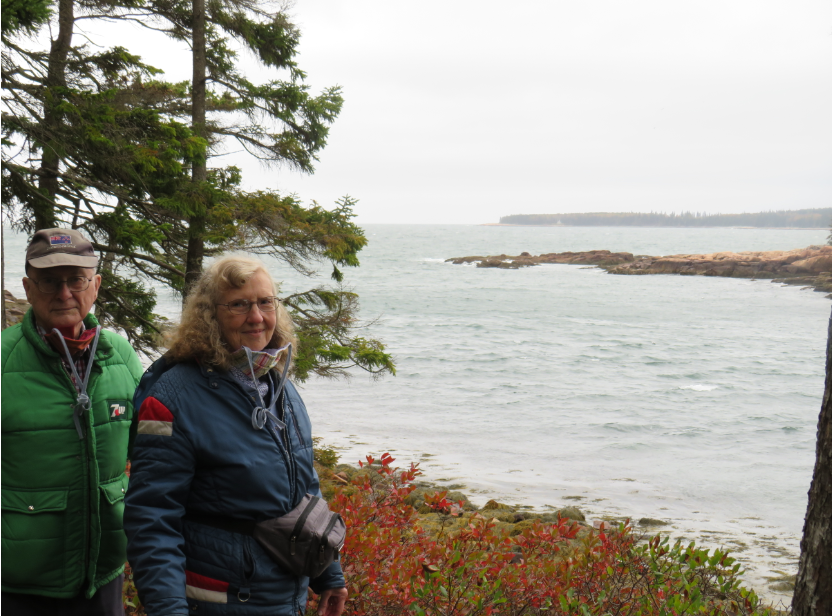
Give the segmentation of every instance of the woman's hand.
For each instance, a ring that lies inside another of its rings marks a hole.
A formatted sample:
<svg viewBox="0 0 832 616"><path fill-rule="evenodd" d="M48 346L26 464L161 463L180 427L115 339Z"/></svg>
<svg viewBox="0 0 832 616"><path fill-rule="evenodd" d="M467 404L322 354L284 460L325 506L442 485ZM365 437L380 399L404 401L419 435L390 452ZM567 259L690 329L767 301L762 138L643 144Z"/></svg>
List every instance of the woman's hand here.
<svg viewBox="0 0 832 616"><path fill-rule="evenodd" d="M348 592L346 588L339 588L326 590L322 593L319 602L317 612L317 616L340 616L344 609L346 600L348 596Z"/></svg>

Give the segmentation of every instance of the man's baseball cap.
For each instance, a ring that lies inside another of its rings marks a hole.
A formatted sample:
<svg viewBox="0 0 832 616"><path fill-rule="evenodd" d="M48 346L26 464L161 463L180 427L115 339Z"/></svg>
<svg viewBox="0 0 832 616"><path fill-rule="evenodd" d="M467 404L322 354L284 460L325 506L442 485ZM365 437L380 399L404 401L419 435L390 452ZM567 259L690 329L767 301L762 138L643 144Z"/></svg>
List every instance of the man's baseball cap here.
<svg viewBox="0 0 832 616"><path fill-rule="evenodd" d="M27 249L26 262L31 266L37 268L45 268L63 266L75 266L91 268L97 267L98 259L90 242L76 230L57 228L40 230L35 233Z"/></svg>

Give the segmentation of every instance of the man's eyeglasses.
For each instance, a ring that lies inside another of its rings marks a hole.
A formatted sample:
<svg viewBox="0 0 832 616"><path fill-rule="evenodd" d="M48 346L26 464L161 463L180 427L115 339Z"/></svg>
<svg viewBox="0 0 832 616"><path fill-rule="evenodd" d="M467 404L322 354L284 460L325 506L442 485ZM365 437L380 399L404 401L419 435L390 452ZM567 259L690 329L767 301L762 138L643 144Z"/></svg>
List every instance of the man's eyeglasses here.
<svg viewBox="0 0 832 616"><path fill-rule="evenodd" d="M273 297L268 297L260 298L253 302L246 299L235 300L231 302L223 304L215 304L219 306L225 306L232 314L248 314L253 306L256 305L260 312L271 312L276 310L276 304L281 299Z"/></svg>
<svg viewBox="0 0 832 616"><path fill-rule="evenodd" d="M46 294L53 294L58 292L62 285L66 284L69 290L74 293L85 291L89 286L92 279L82 276L77 276L66 279L62 279L47 277L36 279L30 279L37 287L40 292Z"/></svg>

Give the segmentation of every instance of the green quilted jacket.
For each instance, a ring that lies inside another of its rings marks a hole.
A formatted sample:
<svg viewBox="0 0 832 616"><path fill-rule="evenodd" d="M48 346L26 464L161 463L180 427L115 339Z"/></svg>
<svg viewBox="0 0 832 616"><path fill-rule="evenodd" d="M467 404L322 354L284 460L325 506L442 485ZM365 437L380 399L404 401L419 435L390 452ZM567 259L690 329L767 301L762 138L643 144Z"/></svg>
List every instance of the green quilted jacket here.
<svg viewBox="0 0 832 616"><path fill-rule="evenodd" d="M2 591L66 598L82 595L89 597L124 571L126 539L122 529L123 501L128 482L125 467L136 424L132 398L143 369L133 349L123 337L102 330L88 387L93 409L83 415L86 437L81 441L72 418L77 393L60 360L60 356L38 335L30 309L21 323L2 331ZM99 325L93 315L88 315L83 323L89 328Z"/></svg>

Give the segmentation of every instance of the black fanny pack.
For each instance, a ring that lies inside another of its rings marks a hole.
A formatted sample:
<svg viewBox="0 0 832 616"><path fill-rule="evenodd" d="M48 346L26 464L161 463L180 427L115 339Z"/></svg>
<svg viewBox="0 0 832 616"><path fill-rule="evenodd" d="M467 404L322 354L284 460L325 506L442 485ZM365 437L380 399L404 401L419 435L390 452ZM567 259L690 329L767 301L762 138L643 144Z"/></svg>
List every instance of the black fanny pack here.
<svg viewBox="0 0 832 616"><path fill-rule="evenodd" d="M218 516L187 514L185 520L252 536L278 565L297 576L315 578L322 574L338 556L345 540L346 526L340 515L329 510L325 500L307 493L298 505L285 515L257 523L250 521Z"/></svg>

